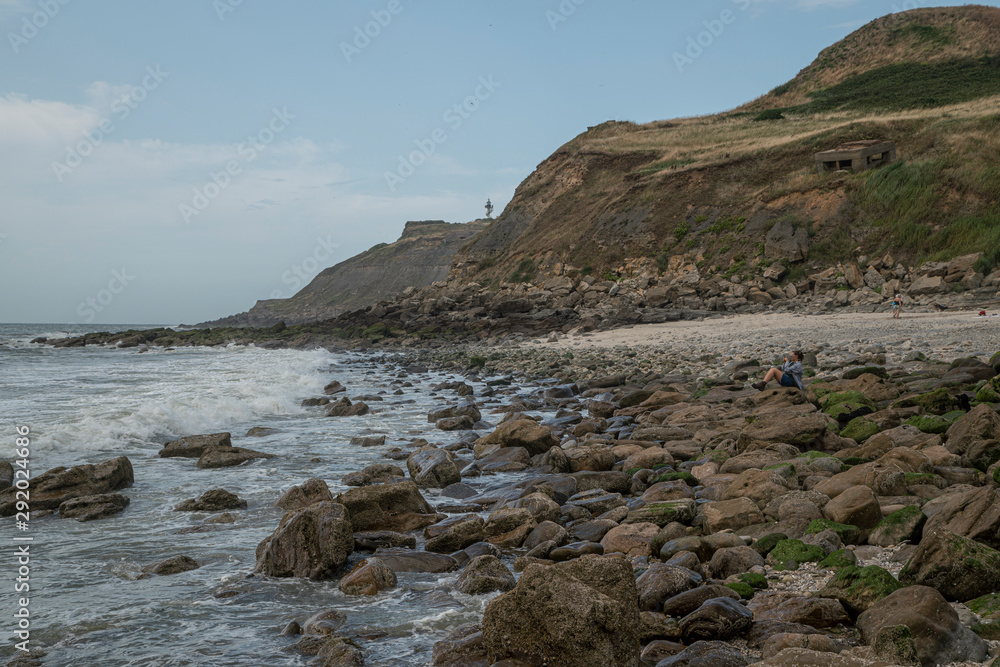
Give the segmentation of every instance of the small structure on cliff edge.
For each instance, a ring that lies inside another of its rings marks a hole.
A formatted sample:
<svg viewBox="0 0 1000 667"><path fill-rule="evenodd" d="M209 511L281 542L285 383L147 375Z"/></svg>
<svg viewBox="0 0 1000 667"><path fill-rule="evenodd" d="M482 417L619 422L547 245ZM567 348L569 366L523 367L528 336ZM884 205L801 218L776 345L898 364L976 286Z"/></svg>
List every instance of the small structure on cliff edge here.
<svg viewBox="0 0 1000 667"><path fill-rule="evenodd" d="M492 214L494 207L489 197L485 206L487 215L487 219L492 219Z"/></svg>
<svg viewBox="0 0 1000 667"><path fill-rule="evenodd" d="M897 158L896 147L893 142L883 142L875 140L867 140L848 143L827 151L820 152L815 155L815 160L817 171L820 175L826 171L848 170L857 171L863 171L894 162Z"/></svg>

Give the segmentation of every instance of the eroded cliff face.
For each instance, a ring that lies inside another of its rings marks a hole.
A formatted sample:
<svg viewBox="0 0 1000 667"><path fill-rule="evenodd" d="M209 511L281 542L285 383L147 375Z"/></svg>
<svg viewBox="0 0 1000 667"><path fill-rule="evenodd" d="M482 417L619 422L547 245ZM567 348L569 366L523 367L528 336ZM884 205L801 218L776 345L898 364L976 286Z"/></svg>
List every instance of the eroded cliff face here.
<svg viewBox="0 0 1000 667"><path fill-rule="evenodd" d="M249 311L198 326L243 326L266 327L282 321L292 324L330 319L346 311L363 308L401 293L409 287L420 288L445 278L457 251L488 224L481 220L467 223L449 223L442 221L407 222L400 239L391 244L381 244L321 272L310 283L291 298L283 299L261 300Z"/></svg>

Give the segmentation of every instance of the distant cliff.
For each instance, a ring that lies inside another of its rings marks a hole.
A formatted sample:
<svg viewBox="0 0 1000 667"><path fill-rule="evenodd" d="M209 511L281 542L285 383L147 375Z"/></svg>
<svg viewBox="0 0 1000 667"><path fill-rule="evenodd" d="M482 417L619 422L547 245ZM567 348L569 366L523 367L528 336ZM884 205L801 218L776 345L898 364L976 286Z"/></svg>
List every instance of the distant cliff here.
<svg viewBox="0 0 1000 667"><path fill-rule="evenodd" d="M343 312L365 307L400 293L410 286L420 288L447 277L453 258L460 248L486 227L489 221L481 220L467 223L449 223L442 221L407 222L400 238L392 244L379 244L368 250L322 271L305 287L289 299L260 300L249 311L198 325L203 326L243 326L266 327L282 321L289 325L332 318Z"/></svg>

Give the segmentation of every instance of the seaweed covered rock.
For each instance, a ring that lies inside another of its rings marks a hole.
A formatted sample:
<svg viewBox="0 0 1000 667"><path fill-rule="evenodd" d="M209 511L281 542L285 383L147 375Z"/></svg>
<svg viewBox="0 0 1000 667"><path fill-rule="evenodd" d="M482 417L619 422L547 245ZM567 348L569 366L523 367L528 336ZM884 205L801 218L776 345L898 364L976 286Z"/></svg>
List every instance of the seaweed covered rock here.
<svg viewBox="0 0 1000 667"><path fill-rule="evenodd" d="M839 600L852 617L856 617L871 607L874 603L904 586L888 572L875 565L864 567L842 567L816 595Z"/></svg>
<svg viewBox="0 0 1000 667"><path fill-rule="evenodd" d="M344 506L328 501L322 501L301 510L286 513L276 530L259 544L256 551L257 561L254 572L274 577L306 577L317 580L333 578L353 551L354 545L352 526Z"/></svg>
<svg viewBox="0 0 1000 667"><path fill-rule="evenodd" d="M900 573L902 583L929 586L937 590L948 600L963 602L997 590L1000 586L1000 552L973 540L942 529L925 534L917 550Z"/></svg>

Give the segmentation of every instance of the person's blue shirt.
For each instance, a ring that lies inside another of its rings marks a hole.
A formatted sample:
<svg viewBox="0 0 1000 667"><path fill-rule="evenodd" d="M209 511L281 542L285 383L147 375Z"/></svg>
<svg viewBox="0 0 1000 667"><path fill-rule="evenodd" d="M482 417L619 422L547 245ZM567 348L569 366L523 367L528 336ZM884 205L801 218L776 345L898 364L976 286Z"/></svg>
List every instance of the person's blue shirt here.
<svg viewBox="0 0 1000 667"><path fill-rule="evenodd" d="M788 374L793 380L795 384L800 390L803 389L802 378L803 369L800 361L785 361L781 369L783 374Z"/></svg>

